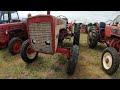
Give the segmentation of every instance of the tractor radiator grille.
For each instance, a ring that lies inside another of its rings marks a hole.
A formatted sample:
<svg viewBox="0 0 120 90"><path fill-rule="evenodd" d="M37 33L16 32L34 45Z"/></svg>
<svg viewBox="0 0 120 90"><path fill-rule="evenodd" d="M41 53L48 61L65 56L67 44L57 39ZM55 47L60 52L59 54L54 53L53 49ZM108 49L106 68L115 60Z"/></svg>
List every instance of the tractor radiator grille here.
<svg viewBox="0 0 120 90"><path fill-rule="evenodd" d="M32 48L36 51L38 51L44 53L52 53L52 40L51 36L52 38L51 33L51 23L49 22L44 22L40 23L33 23L29 25L30 38L32 43ZM45 42L50 42L50 44L49 44Z"/></svg>

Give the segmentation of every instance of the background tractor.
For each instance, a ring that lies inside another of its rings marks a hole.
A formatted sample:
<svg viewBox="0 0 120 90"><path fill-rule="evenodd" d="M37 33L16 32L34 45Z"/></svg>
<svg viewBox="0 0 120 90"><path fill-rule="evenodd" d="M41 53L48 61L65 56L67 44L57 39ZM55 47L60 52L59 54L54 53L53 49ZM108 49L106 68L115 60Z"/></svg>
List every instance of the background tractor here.
<svg viewBox="0 0 120 90"><path fill-rule="evenodd" d="M86 26L88 28L86 30L87 34L91 32L94 28L99 29L99 25L96 21L94 24L90 23Z"/></svg>
<svg viewBox="0 0 120 90"><path fill-rule="evenodd" d="M22 43L22 41L26 40L28 38L27 35L27 28L26 23L23 23L20 19L19 21L19 17L17 11L0 11L0 48L6 48L8 45L9 52L13 55L17 54L21 51L20 50Z"/></svg>
<svg viewBox="0 0 120 90"><path fill-rule="evenodd" d="M73 74L76 66L77 60L78 62L79 52L79 41L80 35L79 26L76 24L74 24L74 34L72 34L70 35L68 27L68 19L66 17L62 16L55 17L51 15L50 16L50 11L48 15L41 15L33 16L27 19L28 27L28 35L29 39L23 42L21 52L21 57L25 63L26 62L27 64L31 63L36 60L38 56L38 52L48 54L52 54L59 53L66 54L67 58L69 61L67 71L68 74L71 75ZM63 47L63 41L66 37L67 39L69 35L70 36L74 38L73 43L71 48L67 48Z"/></svg>
<svg viewBox="0 0 120 90"><path fill-rule="evenodd" d="M109 24L102 22L100 22L99 27L100 28L95 29L97 28L93 28L91 32L89 32L87 40L88 44L89 47L93 49L94 48L95 48L98 42L102 43L106 43L107 47L107 48L104 49L101 60L102 68L107 74L111 75L116 72L119 66L120 60L119 55L120 57L120 26L118 25L119 23L117 19L117 22L115 21L110 22Z"/></svg>

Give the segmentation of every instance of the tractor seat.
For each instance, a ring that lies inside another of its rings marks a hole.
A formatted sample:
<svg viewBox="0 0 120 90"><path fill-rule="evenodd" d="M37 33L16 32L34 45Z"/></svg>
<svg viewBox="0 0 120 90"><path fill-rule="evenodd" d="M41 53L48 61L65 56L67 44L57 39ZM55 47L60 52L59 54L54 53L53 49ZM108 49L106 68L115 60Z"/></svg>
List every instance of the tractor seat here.
<svg viewBox="0 0 120 90"><path fill-rule="evenodd" d="M105 30L106 24L104 22L100 22L100 29Z"/></svg>

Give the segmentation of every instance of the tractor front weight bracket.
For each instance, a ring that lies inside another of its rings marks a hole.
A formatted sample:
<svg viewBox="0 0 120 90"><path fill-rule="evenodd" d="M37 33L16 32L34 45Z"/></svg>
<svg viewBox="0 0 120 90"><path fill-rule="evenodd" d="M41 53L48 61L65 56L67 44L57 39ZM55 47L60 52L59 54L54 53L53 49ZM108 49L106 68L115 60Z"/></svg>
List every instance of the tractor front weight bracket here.
<svg viewBox="0 0 120 90"><path fill-rule="evenodd" d="M59 53L65 54L66 55L68 60L70 60L70 49L61 48L57 48L56 52Z"/></svg>

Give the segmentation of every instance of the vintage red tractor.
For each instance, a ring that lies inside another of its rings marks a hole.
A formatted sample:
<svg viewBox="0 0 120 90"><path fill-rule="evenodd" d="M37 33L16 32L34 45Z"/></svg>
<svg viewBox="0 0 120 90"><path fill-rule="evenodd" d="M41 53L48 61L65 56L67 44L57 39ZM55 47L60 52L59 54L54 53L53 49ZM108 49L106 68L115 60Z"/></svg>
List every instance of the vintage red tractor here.
<svg viewBox="0 0 120 90"><path fill-rule="evenodd" d="M1 11L0 14L0 48L6 48L8 45L9 52L13 55L18 54L20 52L21 44L22 46L22 41L26 40L28 38L27 33L27 27L26 23L23 23L20 19L19 21L19 17L17 11Z"/></svg>
<svg viewBox="0 0 120 90"><path fill-rule="evenodd" d="M38 16L33 16L27 19L28 29L28 35L29 39L25 41L22 45L21 52L21 57L25 63L26 62L27 64L31 63L36 60L38 56L38 52L48 54L61 53L66 54L67 58L69 61L67 72L70 75L72 75L74 72L79 55L79 44L80 32L78 28L79 28L77 24L74 24L74 34L71 34L71 38L73 35L74 40L73 41L73 46L70 48L64 48L63 45L63 40L69 36L67 25L68 21L68 19L64 17L63 18L59 16L60 17L55 17L51 15L36 15Z"/></svg>
<svg viewBox="0 0 120 90"><path fill-rule="evenodd" d="M119 55L120 57L120 26L118 26L114 24L113 25L114 21L112 24L108 24L108 26L106 23L102 22L101 21L99 25L99 29L97 28L93 28L91 32L89 32L87 42L88 40L88 46L93 49L94 48L95 48L98 42L103 43L105 43L107 46L108 47L104 49L101 60L102 68L106 73L110 75L114 74L117 70L119 66L120 60Z"/></svg>

